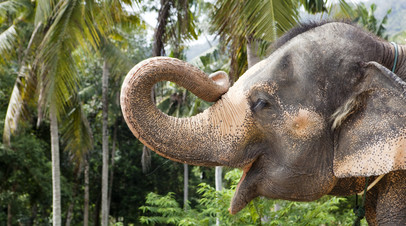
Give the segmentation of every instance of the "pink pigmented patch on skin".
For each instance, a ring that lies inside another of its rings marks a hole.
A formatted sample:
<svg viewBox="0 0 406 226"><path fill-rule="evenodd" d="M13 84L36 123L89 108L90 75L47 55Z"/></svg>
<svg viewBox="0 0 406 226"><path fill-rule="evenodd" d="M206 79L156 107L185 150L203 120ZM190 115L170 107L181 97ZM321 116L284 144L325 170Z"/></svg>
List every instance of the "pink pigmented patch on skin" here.
<svg viewBox="0 0 406 226"><path fill-rule="evenodd" d="M322 116L313 111L306 109L300 109L296 112L286 112L284 116L285 120L285 126L288 132L295 137L301 139L308 139L312 137L316 136L320 134L324 127L324 121Z"/></svg>

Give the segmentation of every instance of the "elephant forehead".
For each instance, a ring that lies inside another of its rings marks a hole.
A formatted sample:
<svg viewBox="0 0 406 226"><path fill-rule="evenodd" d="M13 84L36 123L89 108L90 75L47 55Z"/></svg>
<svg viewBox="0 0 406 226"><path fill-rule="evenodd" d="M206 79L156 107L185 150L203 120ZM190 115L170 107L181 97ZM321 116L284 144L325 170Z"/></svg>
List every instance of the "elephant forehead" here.
<svg viewBox="0 0 406 226"><path fill-rule="evenodd" d="M315 137L321 134L321 133L325 127L325 122L324 117L312 110L303 108L296 109L298 110L292 109L288 109L284 111L283 116L283 122L282 126L284 131L286 131L295 138L305 140Z"/></svg>

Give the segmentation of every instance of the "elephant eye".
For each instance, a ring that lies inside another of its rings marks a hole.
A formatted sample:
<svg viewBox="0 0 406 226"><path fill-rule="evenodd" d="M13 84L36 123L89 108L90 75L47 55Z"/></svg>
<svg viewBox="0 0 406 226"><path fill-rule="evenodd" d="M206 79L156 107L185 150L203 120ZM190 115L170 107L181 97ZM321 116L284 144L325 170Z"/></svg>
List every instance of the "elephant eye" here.
<svg viewBox="0 0 406 226"><path fill-rule="evenodd" d="M251 110L255 112L256 112L262 109L268 105L268 102L262 99L258 99L252 106Z"/></svg>

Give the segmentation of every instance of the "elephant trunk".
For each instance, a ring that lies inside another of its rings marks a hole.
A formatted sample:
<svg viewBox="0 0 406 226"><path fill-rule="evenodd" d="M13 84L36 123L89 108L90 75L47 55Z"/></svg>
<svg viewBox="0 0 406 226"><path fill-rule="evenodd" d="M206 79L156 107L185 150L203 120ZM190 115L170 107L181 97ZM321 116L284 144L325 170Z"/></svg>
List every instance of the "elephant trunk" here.
<svg viewBox="0 0 406 226"><path fill-rule="evenodd" d="M121 106L124 117L132 133L143 143L152 150L163 156L172 160L184 163L207 166L222 165L236 165L230 162L237 161L238 156L235 151L245 139L243 137L245 129L244 123L248 106L246 102L238 98L238 93L233 93L233 101L228 93L218 100L228 89L228 84L225 84L224 79L212 79L198 69L182 61L173 58L159 57L146 60L136 65L127 75L122 86L121 95ZM164 80L174 82L184 87L200 98L207 101L218 101L208 109L198 115L188 118L179 118L168 116L157 109L151 98L151 90L154 84ZM244 161L238 163L244 164Z"/></svg>

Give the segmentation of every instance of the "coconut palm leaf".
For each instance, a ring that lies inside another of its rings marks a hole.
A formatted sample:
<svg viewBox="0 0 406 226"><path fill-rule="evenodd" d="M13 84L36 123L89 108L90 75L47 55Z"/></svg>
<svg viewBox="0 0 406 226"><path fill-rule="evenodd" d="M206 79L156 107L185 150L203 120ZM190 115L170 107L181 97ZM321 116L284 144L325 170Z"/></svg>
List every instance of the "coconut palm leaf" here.
<svg viewBox="0 0 406 226"><path fill-rule="evenodd" d="M354 10L352 8L345 0L339 0L338 4L340 8L340 11L344 14L346 18L349 18L353 17ZM350 2L355 2L354 0L350 0Z"/></svg>
<svg viewBox="0 0 406 226"><path fill-rule="evenodd" d="M35 10L34 23L36 25L40 23L46 24L49 19L51 19L51 16L58 1L56 0L38 0L36 1L37 5Z"/></svg>
<svg viewBox="0 0 406 226"><path fill-rule="evenodd" d="M250 1L232 0L220 0L216 3L219 7L214 10L212 31L217 31L222 36L226 35L231 37L236 36L240 37L253 36L253 38L271 41L275 40L277 34L281 34L294 26L298 20L298 3L295 1L273 0L269 1L261 0Z"/></svg>
<svg viewBox="0 0 406 226"><path fill-rule="evenodd" d="M11 59L20 47L21 39L26 35L27 31L26 27L23 26L28 22L30 22L30 17L32 13L33 9L32 3L28 0L14 0L2 1L0 0L0 55L2 56L0 59L0 63L5 63L5 59Z"/></svg>
<svg viewBox="0 0 406 226"><path fill-rule="evenodd" d="M297 23L298 17L297 3L290 1L275 0L269 1L246 1L246 4L243 5L242 11L241 18L240 22L242 23L237 32L246 36L251 35L255 38L269 41L273 41L277 38L276 34L281 34L291 28Z"/></svg>
<svg viewBox="0 0 406 226"><path fill-rule="evenodd" d="M11 15L9 14L14 15L21 13L22 11L21 9L25 7L27 3L27 1L23 0L7 0L5 1L0 1L0 22L4 22L1 20L4 19L10 16Z"/></svg>
<svg viewBox="0 0 406 226"><path fill-rule="evenodd" d="M18 35L16 30L16 26L14 24L12 25L2 32L0 34L0 55L5 57L10 55L10 53L14 48L15 44L17 43L17 39ZM2 57L1 61L3 61L5 59Z"/></svg>
<svg viewBox="0 0 406 226"><path fill-rule="evenodd" d="M84 38L94 41L92 33L85 30L93 30L93 26L86 24L83 19L84 6L78 0L73 1L60 1L56 7L56 14L53 18L53 22L41 43L39 49L40 51L35 61L39 68L38 74L41 82L39 98L39 108L43 108L50 102L57 104L58 114L66 113L63 102L78 91L77 83L78 85L75 62L71 55L78 46L87 47Z"/></svg>
<svg viewBox="0 0 406 226"><path fill-rule="evenodd" d="M93 139L91 130L88 122L86 117L83 112L79 98L72 98L69 104L71 106L71 111L65 115L62 121L61 136L62 141L65 147L65 151L69 152L74 163L75 162L77 167L81 165L84 156L88 151L92 149L93 145Z"/></svg>
<svg viewBox="0 0 406 226"><path fill-rule="evenodd" d="M110 67L110 71L114 81L120 81L121 78L123 74L127 73L127 72L133 65L133 63L130 58L128 58L124 52L109 38L103 38L102 47L101 45L100 51L101 55L109 62ZM118 43L121 44L123 43Z"/></svg>
<svg viewBox="0 0 406 226"><path fill-rule="evenodd" d="M32 34L24 54L23 59L21 63L22 65L19 69L15 84L11 95L5 119L4 123L3 142L8 145L10 145L10 139L11 135L17 131L20 116L25 116L22 118L28 118L28 112L26 108L27 103L34 101L35 96L35 92L37 84L37 80L34 72L34 68L30 65L29 60L34 54L35 50L35 42L42 38L41 32L43 28L41 23L36 26Z"/></svg>

